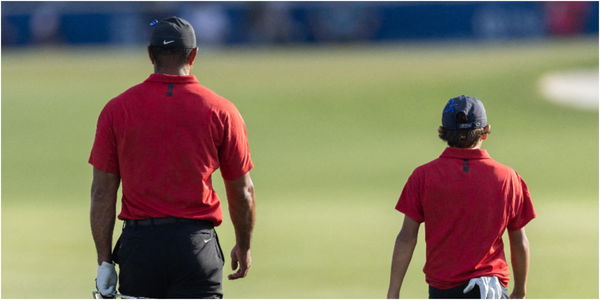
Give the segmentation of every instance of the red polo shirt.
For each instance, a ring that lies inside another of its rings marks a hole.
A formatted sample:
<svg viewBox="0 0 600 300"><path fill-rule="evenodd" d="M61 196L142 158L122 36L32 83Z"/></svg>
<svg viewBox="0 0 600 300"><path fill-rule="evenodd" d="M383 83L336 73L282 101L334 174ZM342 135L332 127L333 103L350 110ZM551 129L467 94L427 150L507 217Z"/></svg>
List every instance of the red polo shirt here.
<svg viewBox="0 0 600 300"><path fill-rule="evenodd" d="M122 182L122 208L119 219L142 219L164 217L173 217L210 220L217 226L222 220L221 203L212 186L211 174L220 167L222 176L226 180L236 179L251 170L252 166L245 125L241 115L231 102L201 85L193 75L184 76L152 74L146 81L129 89L106 104L98 119L96 135L89 162L97 169L120 175Z"/></svg>
<svg viewBox="0 0 600 300"><path fill-rule="evenodd" d="M396 209L418 222L425 222L426 256L426 263L423 270L426 275L426 282L437 289L447 289L461 285L473 278L483 276L497 276L503 285L507 286L509 279L509 269L505 257L502 236L505 230L517 230L525 226L536 214L525 182L514 170L491 159L486 150L476 149L447 148L439 158L415 169L408 180L396 205Z"/></svg>

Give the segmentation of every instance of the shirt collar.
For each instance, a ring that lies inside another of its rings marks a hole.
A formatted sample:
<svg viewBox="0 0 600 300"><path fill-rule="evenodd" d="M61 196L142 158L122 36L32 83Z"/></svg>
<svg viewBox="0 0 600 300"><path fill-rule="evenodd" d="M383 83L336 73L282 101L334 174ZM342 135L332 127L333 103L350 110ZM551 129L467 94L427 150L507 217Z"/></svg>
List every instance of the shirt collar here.
<svg viewBox="0 0 600 300"><path fill-rule="evenodd" d="M147 78L145 82L150 82L173 83L196 83L198 82L195 76L193 75L171 75L167 74L153 73Z"/></svg>
<svg viewBox="0 0 600 300"><path fill-rule="evenodd" d="M470 159L489 159L490 157L488 153L485 149L459 148L451 147L447 147L444 151L440 156L440 158L447 158Z"/></svg>

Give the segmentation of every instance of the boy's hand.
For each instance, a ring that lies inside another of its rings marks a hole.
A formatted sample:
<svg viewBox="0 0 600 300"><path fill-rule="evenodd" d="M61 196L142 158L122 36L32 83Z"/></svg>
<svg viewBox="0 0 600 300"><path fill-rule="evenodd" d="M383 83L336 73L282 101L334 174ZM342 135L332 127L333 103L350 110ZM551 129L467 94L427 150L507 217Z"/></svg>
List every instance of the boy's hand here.
<svg viewBox="0 0 600 300"><path fill-rule="evenodd" d="M514 291L514 289L510 296L510 299L524 299L525 297L525 292L519 291Z"/></svg>

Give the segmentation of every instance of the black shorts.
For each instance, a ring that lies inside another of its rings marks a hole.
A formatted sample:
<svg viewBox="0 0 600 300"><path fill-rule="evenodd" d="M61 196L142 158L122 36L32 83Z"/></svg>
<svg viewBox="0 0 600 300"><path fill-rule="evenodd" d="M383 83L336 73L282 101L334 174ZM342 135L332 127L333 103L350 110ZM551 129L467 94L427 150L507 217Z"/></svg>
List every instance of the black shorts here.
<svg viewBox="0 0 600 300"><path fill-rule="evenodd" d="M467 287L468 283L464 283L466 284L460 286L448 289L439 289L429 286L429 298L432 299L481 299L480 289L477 285L469 292L464 295L463 290ZM502 299L508 299L507 289L503 286L503 292Z"/></svg>
<svg viewBox="0 0 600 300"><path fill-rule="evenodd" d="M123 295L153 298L222 298L222 271L224 263L223 253L219 244L217 234L212 225L205 223L175 223L171 224L136 226L125 226L113 253L113 258L119 266L119 292Z"/></svg>

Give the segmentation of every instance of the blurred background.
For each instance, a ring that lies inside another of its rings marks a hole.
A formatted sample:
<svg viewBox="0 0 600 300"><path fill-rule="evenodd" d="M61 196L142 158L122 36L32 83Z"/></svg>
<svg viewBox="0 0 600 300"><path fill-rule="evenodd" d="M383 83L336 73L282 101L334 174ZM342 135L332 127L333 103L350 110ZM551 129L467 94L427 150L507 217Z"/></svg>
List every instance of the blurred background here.
<svg viewBox="0 0 600 300"><path fill-rule="evenodd" d="M442 109L448 98L464 94L480 98L485 103L494 132L483 145L495 159L516 169L528 184L539 216L527 226L532 252L528 298L598 298L598 2L11 2L1 2L2 78L2 274L1 297L6 298L90 298L97 266L88 222L91 166L87 164L99 112L108 100L145 79L153 71L145 50L152 20L177 14L195 25L200 51L192 72L203 84L235 103L247 123L255 169L251 172L257 189L258 215L253 247L254 265L247 279L224 282L225 298L382 298L386 296L392 248L404 216L392 209L412 169L437 157L446 145L436 137ZM400 296L406 298L427 298L423 270L425 245L422 232ZM233 228L227 217L218 230L226 253L234 244ZM212 177L218 194L225 200L219 172ZM120 231L120 222L115 228L115 241Z"/></svg>
<svg viewBox="0 0 600 300"><path fill-rule="evenodd" d="M544 38L552 36L569 36L598 33L598 2L592 2L345 2L174 2L5 2L2 7L2 46L81 45L106 45L133 46L146 44L149 34L148 25L152 20L177 15L190 21L197 30L197 36L200 47L213 47L233 45L273 45L402 41L449 39L468 39L484 41L499 41L518 38Z"/></svg>

